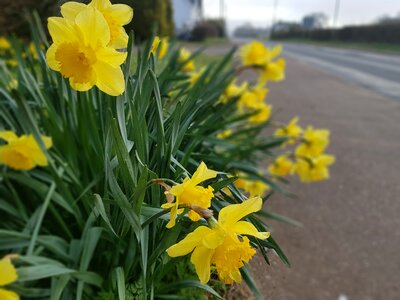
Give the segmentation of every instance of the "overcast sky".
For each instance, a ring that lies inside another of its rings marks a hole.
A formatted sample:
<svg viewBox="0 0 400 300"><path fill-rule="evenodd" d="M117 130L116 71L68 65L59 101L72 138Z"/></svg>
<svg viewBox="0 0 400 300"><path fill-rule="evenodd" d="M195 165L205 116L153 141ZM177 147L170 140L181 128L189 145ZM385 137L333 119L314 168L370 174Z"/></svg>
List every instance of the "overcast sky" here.
<svg viewBox="0 0 400 300"><path fill-rule="evenodd" d="M375 21L379 16L386 15L394 16L400 13L400 0L340 0L341 4L338 19L338 25L359 24L363 24ZM264 27L270 25L273 17L273 4L276 0L224 0L225 4L225 16L227 17L229 29L232 30L233 28L246 22L250 22L255 25ZM305 15L314 12L323 12L328 16L331 22L336 0L278 0L278 4L276 16L277 20L298 21ZM219 16L219 8L220 0L203 0L204 12L207 17L214 17Z"/></svg>

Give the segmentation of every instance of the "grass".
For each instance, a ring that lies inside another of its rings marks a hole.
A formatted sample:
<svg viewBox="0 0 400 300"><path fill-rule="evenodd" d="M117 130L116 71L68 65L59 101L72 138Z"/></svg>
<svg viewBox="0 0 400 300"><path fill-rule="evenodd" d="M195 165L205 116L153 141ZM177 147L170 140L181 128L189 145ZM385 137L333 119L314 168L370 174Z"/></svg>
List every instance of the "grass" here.
<svg viewBox="0 0 400 300"><path fill-rule="evenodd" d="M318 41L301 38L294 38L292 39L286 39L281 41L289 42L309 44L319 46L324 46L340 48L356 49L376 52L387 53L400 54L400 44L380 43L372 43L354 42L332 41Z"/></svg>

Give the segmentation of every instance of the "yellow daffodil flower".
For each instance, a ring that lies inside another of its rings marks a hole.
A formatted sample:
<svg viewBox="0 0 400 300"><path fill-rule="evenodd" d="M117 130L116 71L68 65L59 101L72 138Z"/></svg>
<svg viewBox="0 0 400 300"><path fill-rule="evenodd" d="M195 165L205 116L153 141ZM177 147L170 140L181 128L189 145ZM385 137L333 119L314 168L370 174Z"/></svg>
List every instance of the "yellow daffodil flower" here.
<svg viewBox="0 0 400 300"><path fill-rule="evenodd" d="M185 72L193 72L195 69L195 65L193 60L188 60L192 53L185 48L181 48L179 51L179 55L178 62L182 64L184 63L184 64L181 68L182 71Z"/></svg>
<svg viewBox="0 0 400 300"><path fill-rule="evenodd" d="M6 90L9 91L11 91L18 88L18 81L15 79L11 79L6 86Z"/></svg>
<svg viewBox="0 0 400 300"><path fill-rule="evenodd" d="M0 37L0 49L7 50L11 48L11 45L7 38L3 37Z"/></svg>
<svg viewBox="0 0 400 300"><path fill-rule="evenodd" d="M172 194L175 198L175 202L171 203L165 203L160 207L167 209L171 209L170 216L170 220L167 225L167 228L172 228L175 224L177 215L182 213L184 209L179 209L179 205L188 205L186 206L194 205L198 207L206 209L211 206L211 200L214 196L212 187L210 185L206 188L198 185L201 183L209 179L217 177L217 172L207 168L206 164L202 162L197 169L192 178L186 177L183 182L172 187L169 191L165 192L167 196ZM192 210L190 210L188 216L193 221L198 221L201 217L199 214Z"/></svg>
<svg viewBox="0 0 400 300"><path fill-rule="evenodd" d="M303 135L304 142L296 148L296 155L299 156L311 157L319 155L325 150L329 143L329 137L330 133L329 130L323 129L315 129L311 126L308 126Z"/></svg>
<svg viewBox="0 0 400 300"><path fill-rule="evenodd" d="M297 140L298 140L301 135L303 131L301 127L297 124L299 119L298 117L293 117L290 121L287 126L283 126L277 129L274 134L277 137L286 137L290 138L287 142L288 144L292 144Z"/></svg>
<svg viewBox="0 0 400 300"><path fill-rule="evenodd" d="M202 76L206 69L206 67L202 67L199 71L190 72L189 75L189 81L191 85L195 85L200 78ZM207 82L207 79L206 80Z"/></svg>
<svg viewBox="0 0 400 300"><path fill-rule="evenodd" d="M258 111L256 114L252 115L249 119L250 123L257 124L259 124L268 121L271 115L272 109L272 105L263 103L260 103L252 107L253 109Z"/></svg>
<svg viewBox="0 0 400 300"><path fill-rule="evenodd" d="M260 66L264 66L265 64L270 62L278 56L279 56L282 51L282 46L278 45L270 49L261 42L257 41L254 41L245 45L240 48L240 54L242 61L243 66L253 66L251 65Z"/></svg>
<svg viewBox="0 0 400 300"><path fill-rule="evenodd" d="M259 109L262 104L264 104L264 101L269 91L267 88L258 85L258 86L255 87L251 89L244 91L239 99L238 104L238 108L239 112L243 113L244 112L249 108L252 110Z"/></svg>
<svg viewBox="0 0 400 300"><path fill-rule="evenodd" d="M95 85L101 90L109 95L116 96L122 94L125 89L125 83L123 74L120 65L125 61L127 54L119 52L113 48L107 46L110 40L110 32L108 24L102 14L94 8L89 6L76 15L75 22L72 22L67 19L56 17L52 17L48 19L48 26L53 42L46 54L47 62L50 68L61 73L64 77L69 78L70 83L73 88L79 91L86 91L90 89Z"/></svg>
<svg viewBox="0 0 400 300"><path fill-rule="evenodd" d="M123 4L113 4L108 0L92 0L88 5L76 2L67 2L61 6L61 13L64 18L74 22L79 14L88 7L94 8L102 14L109 28L109 38L106 45L107 45L116 49L122 49L127 47L128 41L128 36L123 26L129 24L133 17L133 9L127 5ZM98 32L92 34L94 35L98 33Z"/></svg>
<svg viewBox="0 0 400 300"><path fill-rule="evenodd" d="M335 161L335 157L333 155L323 154L318 156L310 158L298 158L293 168L293 172L297 173L301 181L306 183L324 180L329 178L329 171L328 166L332 165Z"/></svg>
<svg viewBox="0 0 400 300"><path fill-rule="evenodd" d="M11 67L14 67L18 66L18 61L15 59L8 59L7 61L6 59L6 64Z"/></svg>
<svg viewBox="0 0 400 300"><path fill-rule="evenodd" d="M231 82L225 90L223 94L221 95L220 100L221 103L227 103L230 99L241 96L247 89L248 87L248 82L243 82L240 86L236 85L236 82L234 81L232 82Z"/></svg>
<svg viewBox="0 0 400 300"><path fill-rule="evenodd" d="M241 189L248 193L250 198L252 197L261 196L270 188L267 184L260 180L251 180L240 177L234 183L235 187L239 189Z"/></svg>
<svg viewBox="0 0 400 300"><path fill-rule="evenodd" d="M197 274L201 283L205 284L209 281L211 268L215 268L221 281L228 284L235 282L241 282L240 268L243 267L245 262L249 262L257 251L250 246L249 239L245 235L249 235L261 239L266 239L270 236L270 232L259 232L254 225L249 222L240 220L252 213L259 211L262 207L262 200L258 196L238 204L230 205L221 209L218 222L214 220L211 223L211 228L204 226L200 226L191 233L186 236L183 240L167 249L167 252L170 257L177 257L186 255L192 252L191 261L194 265Z"/></svg>
<svg viewBox="0 0 400 300"><path fill-rule="evenodd" d="M272 164L268 166L268 170L271 175L276 176L283 177L288 175L291 171L293 167L293 162L285 155L279 155Z"/></svg>
<svg viewBox="0 0 400 300"><path fill-rule="evenodd" d="M162 38L160 42L159 49L158 57L161 61L164 58L168 51L169 45L168 39L166 38Z"/></svg>
<svg viewBox="0 0 400 300"><path fill-rule="evenodd" d="M32 135L23 135L19 137L12 131L0 131L0 140L4 140L8 143L4 145L0 145L0 164L4 164L14 169L19 170L30 170L37 166L48 166L48 161L45 155ZM52 142L51 137L41 136L42 140L47 150L52 146Z"/></svg>
<svg viewBox="0 0 400 300"><path fill-rule="evenodd" d="M217 134L217 138L220 139L224 139L232 135L233 131L231 129L227 129Z"/></svg>
<svg viewBox="0 0 400 300"><path fill-rule="evenodd" d="M260 79L259 77L260 84L264 84L269 81L279 82L285 79L285 73L286 63L285 59L281 58L276 61L266 63L263 68L260 74Z"/></svg>
<svg viewBox="0 0 400 300"><path fill-rule="evenodd" d="M16 270L12 263L10 258L5 257L0 260L0 299L3 300L16 300L20 299L18 295L15 293L11 291L5 289L1 287L3 287L16 281L17 281L18 278Z"/></svg>

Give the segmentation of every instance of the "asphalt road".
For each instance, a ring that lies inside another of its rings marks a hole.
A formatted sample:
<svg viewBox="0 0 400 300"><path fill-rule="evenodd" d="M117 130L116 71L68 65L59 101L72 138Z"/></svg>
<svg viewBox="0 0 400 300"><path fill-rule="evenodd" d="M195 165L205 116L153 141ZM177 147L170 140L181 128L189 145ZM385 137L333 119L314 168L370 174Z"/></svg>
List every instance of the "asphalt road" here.
<svg viewBox="0 0 400 300"><path fill-rule="evenodd" d="M363 63L361 58L354 58L354 65L350 61L349 57L339 58L336 50L317 51L289 45L287 63L287 80L278 84L270 83L270 93L265 101L273 104L274 118L284 122L298 114L302 126L310 124L331 130L331 144L326 152L336 155L337 161L331 169L331 180L318 183L304 185L292 179L291 191L298 195L298 199L290 199L281 195L274 195L264 207L302 222L303 227L299 228L271 221L273 235L283 248L291 261L293 267L287 268L272 254L272 267L266 266L261 257L253 261L252 268L258 284L267 300L322 300L326 299L351 300L396 300L400 298L400 103L331 72L327 67L309 62L308 53L313 53L317 57L334 57L337 65L347 64L359 68L372 62ZM395 69L386 75L388 83L397 74ZM384 72L384 68L389 69L391 63L387 63L381 68L371 72ZM295 49L300 49L302 54L294 53Z"/></svg>
<svg viewBox="0 0 400 300"><path fill-rule="evenodd" d="M284 47L284 55L291 57L297 58L301 60L326 71L335 76L358 84L381 94L400 101L400 56L389 54L378 54L359 50L332 48L301 44L287 43L283 43Z"/></svg>

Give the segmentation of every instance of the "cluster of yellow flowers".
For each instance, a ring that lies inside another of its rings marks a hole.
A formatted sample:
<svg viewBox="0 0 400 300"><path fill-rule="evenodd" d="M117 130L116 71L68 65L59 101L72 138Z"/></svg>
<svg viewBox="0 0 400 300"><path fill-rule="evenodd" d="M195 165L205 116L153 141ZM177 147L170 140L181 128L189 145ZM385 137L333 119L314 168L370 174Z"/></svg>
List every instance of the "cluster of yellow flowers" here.
<svg viewBox="0 0 400 300"><path fill-rule="evenodd" d="M285 137L288 139L284 146L293 144L296 142L300 142L293 153L285 154L278 156L272 164L267 168L271 175L281 177L296 173L302 182L312 182L324 180L329 178L329 171L328 167L334 163L335 157L332 155L323 153L329 144L329 130L325 129L315 129L311 126L308 126L304 131L298 124L298 117L294 117L286 126L279 127L275 132L275 136L280 137Z"/></svg>
<svg viewBox="0 0 400 300"><path fill-rule="evenodd" d="M167 249L168 255L172 257L184 256L192 252L191 259L200 280L203 284L209 282L211 269L215 269L221 281L228 284L235 282L241 282L240 268L253 257L256 251L251 245L247 235L262 239L269 238L269 232L260 232L249 222L240 220L252 213L259 211L262 207L262 200L259 196L251 198L239 204L228 205L220 210L218 221L212 217L212 211L208 210L211 205L211 201L214 196L212 186L203 187L198 184L217 176L217 172L209 169L202 161L192 178L186 177L182 184L177 184L165 192L168 203L161 206L166 209L170 209L170 220L167 225L168 229L175 225L177 215L183 213L185 208L189 209L188 217L193 221L199 221L202 217L206 219L209 226L200 226L178 243Z"/></svg>
<svg viewBox="0 0 400 300"><path fill-rule="evenodd" d="M0 164L4 164L16 170L30 170L37 166L48 166L48 160L38 144L32 135L23 135L19 137L12 131L0 131L0 141L3 140L7 143L0 146ZM45 136L41 136L42 141L46 149L52 148L52 138Z"/></svg>
<svg viewBox="0 0 400 300"><path fill-rule="evenodd" d="M69 79L70 84L75 90L86 91L96 86L105 93L114 96L122 94L125 89L125 83L123 73L120 67L126 59L127 53L120 50L127 48L128 36L123 27L133 19L133 9L127 5L121 4L113 4L108 0L92 0L88 5L76 2L67 2L61 6L61 17L49 17L48 22L48 28L53 41L46 54L47 63L50 68L61 73L64 77Z"/></svg>
<svg viewBox="0 0 400 300"><path fill-rule="evenodd" d="M14 266L11 262L11 256L7 256L1 259L0 260L0 299L3 300L16 300L20 299L18 295L15 293L9 290L4 289L3 287L10 284L18 280L17 272Z"/></svg>
<svg viewBox="0 0 400 300"><path fill-rule="evenodd" d="M10 42L6 37L2 36L0 38L0 59L5 61L6 65L10 67L15 67L19 64L15 56L15 51ZM32 58L37 60L38 58L38 53L35 44L31 41L27 46L27 51L22 53L22 58L26 58L28 54L29 53Z"/></svg>

